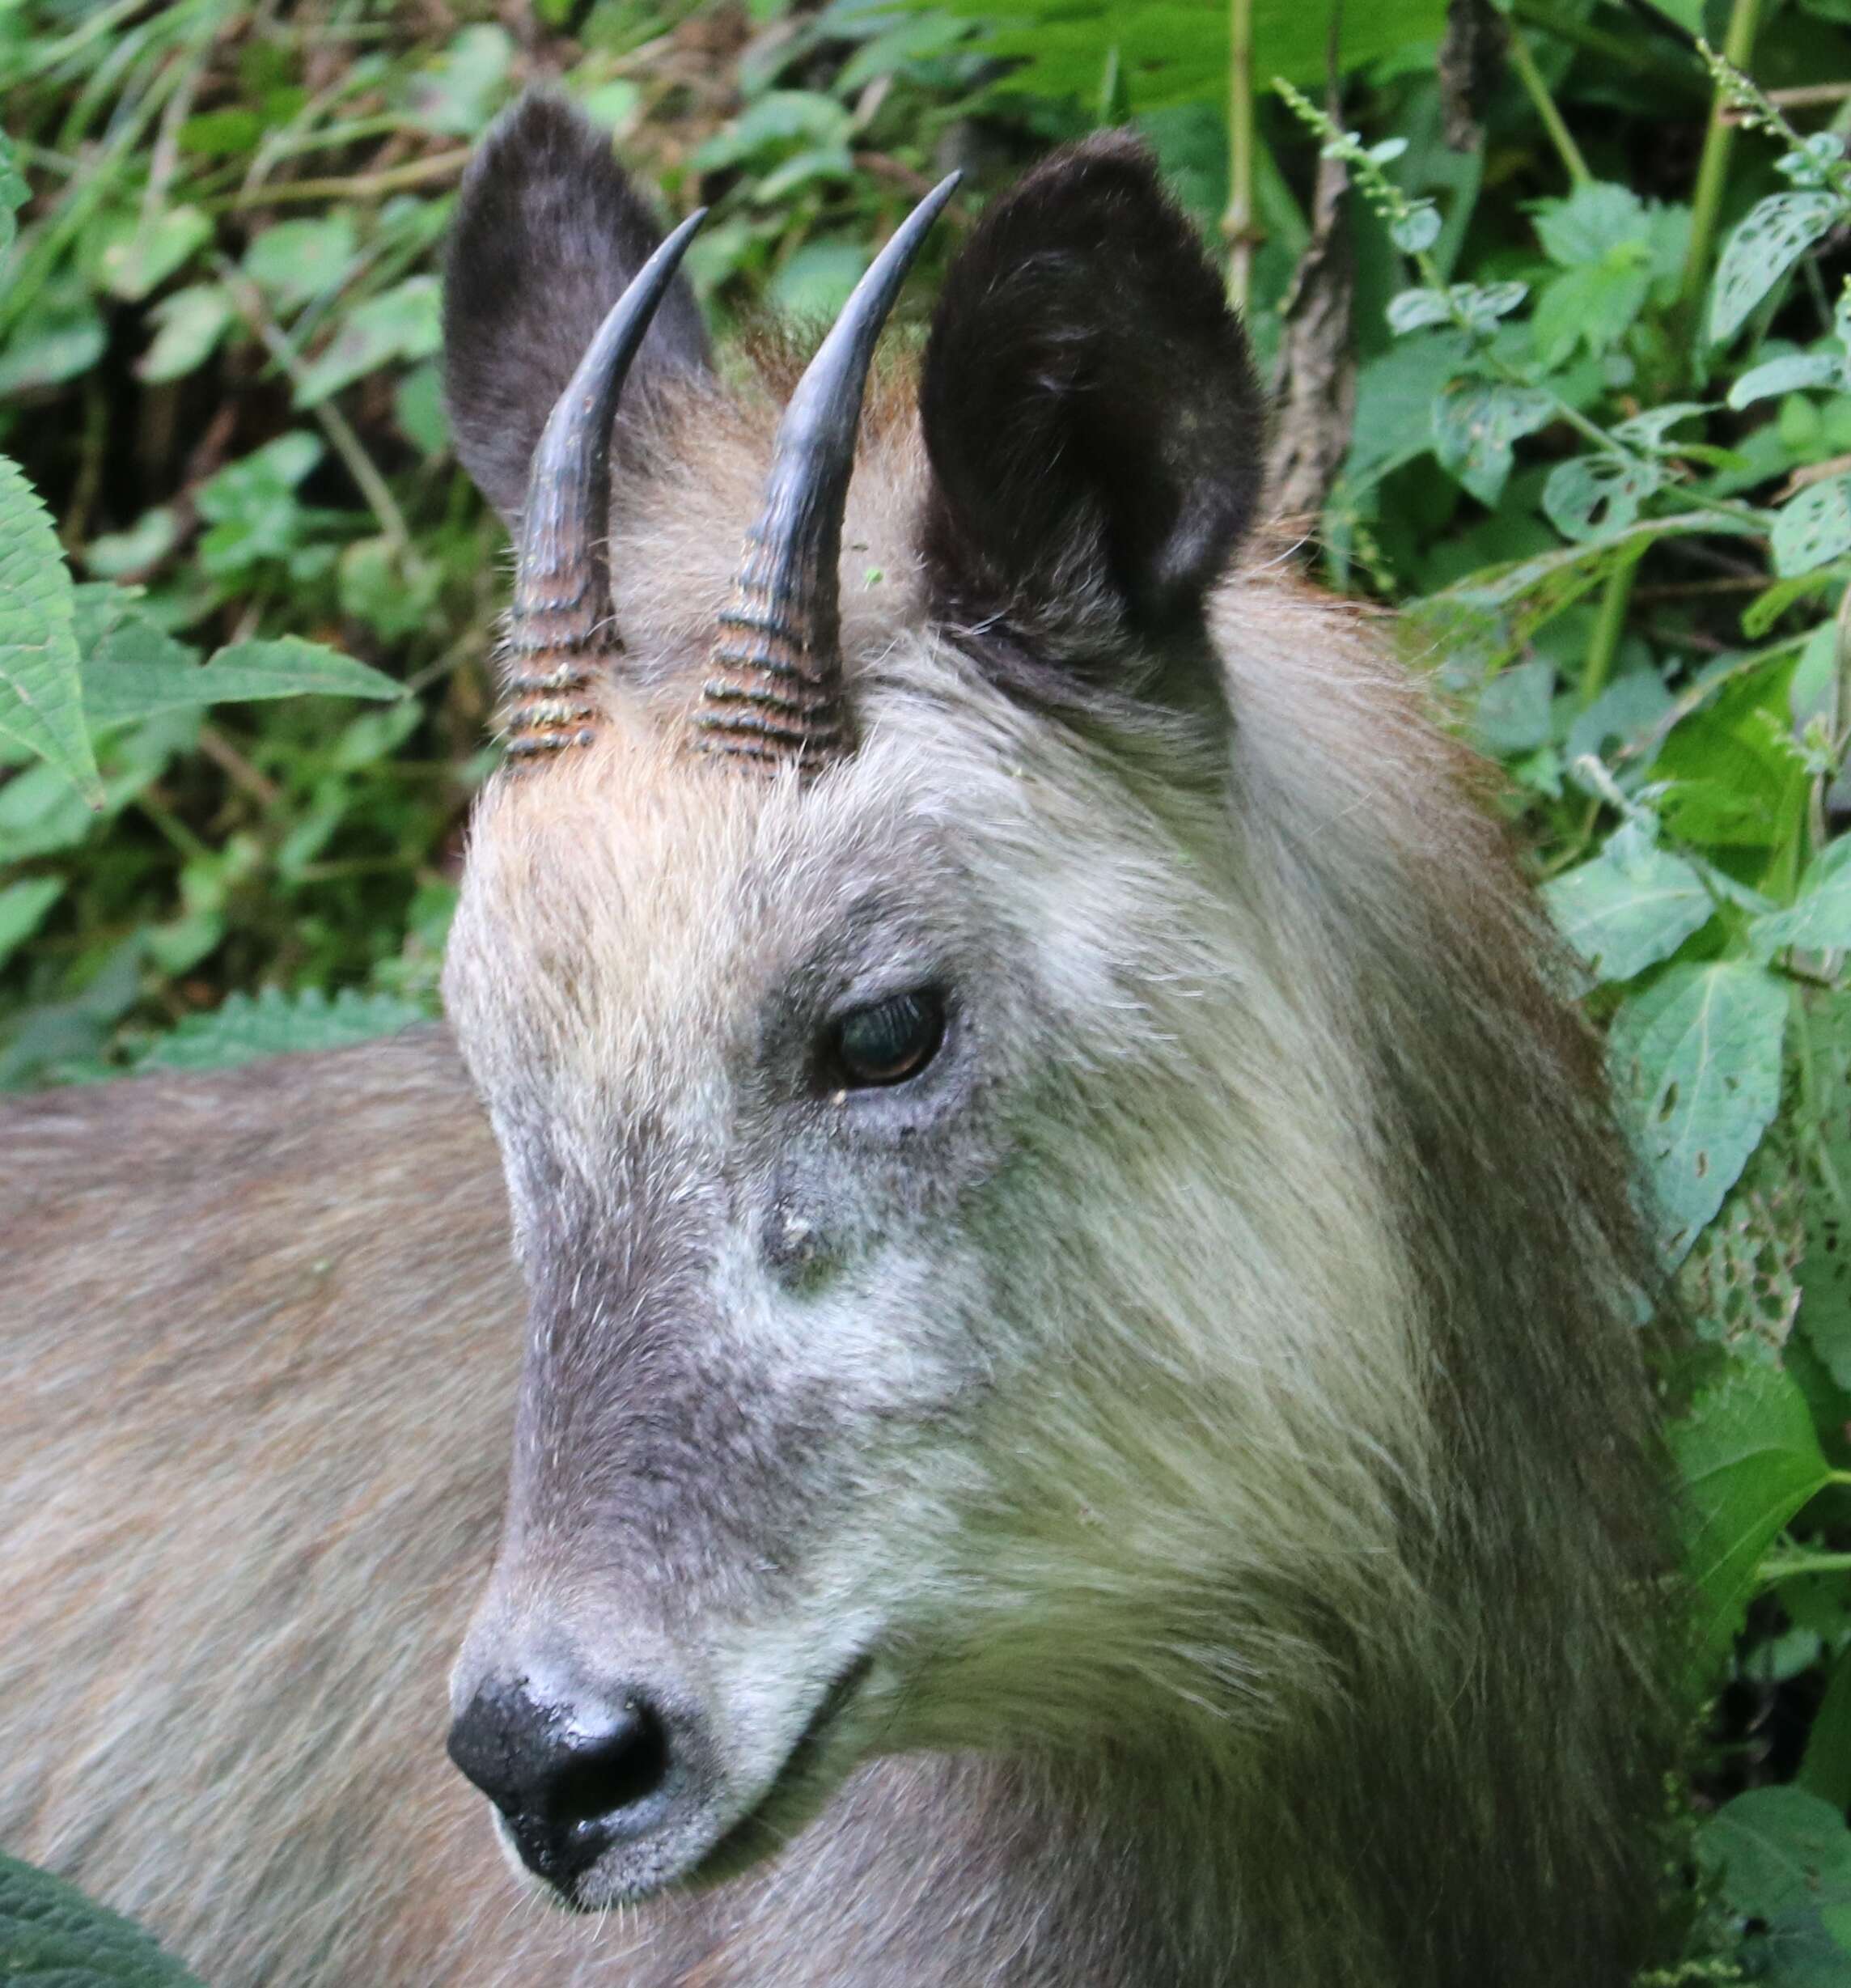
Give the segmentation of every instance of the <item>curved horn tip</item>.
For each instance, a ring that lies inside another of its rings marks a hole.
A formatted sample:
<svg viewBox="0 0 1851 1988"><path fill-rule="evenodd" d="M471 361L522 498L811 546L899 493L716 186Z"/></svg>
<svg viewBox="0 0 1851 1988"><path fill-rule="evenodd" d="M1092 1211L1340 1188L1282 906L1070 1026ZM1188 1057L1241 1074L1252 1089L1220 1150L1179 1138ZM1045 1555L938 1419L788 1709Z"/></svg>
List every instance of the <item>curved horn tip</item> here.
<svg viewBox="0 0 1851 1988"><path fill-rule="evenodd" d="M605 549L609 507L609 450L612 419L627 376L688 245L708 211L695 211L657 246L608 312L550 413L531 463L523 516L504 676L507 702L502 723L513 759L591 741L595 712L589 694L595 655L621 646L610 625L611 606Z"/></svg>
<svg viewBox="0 0 1851 1988"><path fill-rule="evenodd" d="M921 242L962 179L954 172L917 204L870 263L797 386L779 424L760 511L747 535L731 608L723 615L714 653L714 677L705 685L693 728L696 748L776 765L790 758L810 771L850 748L851 731L842 697L838 593L841 526L866 380L879 336Z"/></svg>

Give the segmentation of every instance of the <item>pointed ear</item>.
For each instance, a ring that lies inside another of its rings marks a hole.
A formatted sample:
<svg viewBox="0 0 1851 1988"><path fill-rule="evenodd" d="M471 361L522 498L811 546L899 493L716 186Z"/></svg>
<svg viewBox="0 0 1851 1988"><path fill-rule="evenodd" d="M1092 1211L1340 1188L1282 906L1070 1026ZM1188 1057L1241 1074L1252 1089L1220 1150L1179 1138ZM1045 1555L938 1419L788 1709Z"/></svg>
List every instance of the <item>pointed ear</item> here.
<svg viewBox="0 0 1851 1988"><path fill-rule="evenodd" d="M1163 190L1148 150L1129 134L1106 134L1056 153L989 208L950 273L927 345L921 389L921 426L934 477L923 538L930 584L946 619L1002 629L1049 660L1099 660L1130 641L1200 629L1204 600L1251 520L1260 485L1264 440L1260 396L1244 337L1192 226Z"/></svg>
<svg viewBox="0 0 1851 1988"><path fill-rule="evenodd" d="M511 523L523 504L528 462L548 416L609 307L662 238L653 214L612 158L609 138L560 96L533 91L515 104L489 132L464 178L447 256L443 287L446 401L460 460L491 503ZM679 277L664 299L631 372L618 417L619 434L670 376L706 371L708 344L693 295Z"/></svg>

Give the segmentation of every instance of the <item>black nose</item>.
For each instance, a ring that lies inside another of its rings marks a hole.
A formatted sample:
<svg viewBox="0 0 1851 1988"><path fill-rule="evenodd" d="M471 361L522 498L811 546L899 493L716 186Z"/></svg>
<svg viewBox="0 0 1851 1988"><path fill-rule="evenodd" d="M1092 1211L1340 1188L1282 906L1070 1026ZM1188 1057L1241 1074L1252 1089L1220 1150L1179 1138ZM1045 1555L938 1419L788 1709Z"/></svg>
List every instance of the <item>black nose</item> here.
<svg viewBox="0 0 1851 1988"><path fill-rule="evenodd" d="M481 1688L451 1728L447 1749L452 1761L501 1811L529 1868L565 1891L613 1843L649 1825L669 1778L671 1753L663 1723L645 1698L637 1694L546 1697L524 1680L511 1685L492 1681Z"/></svg>

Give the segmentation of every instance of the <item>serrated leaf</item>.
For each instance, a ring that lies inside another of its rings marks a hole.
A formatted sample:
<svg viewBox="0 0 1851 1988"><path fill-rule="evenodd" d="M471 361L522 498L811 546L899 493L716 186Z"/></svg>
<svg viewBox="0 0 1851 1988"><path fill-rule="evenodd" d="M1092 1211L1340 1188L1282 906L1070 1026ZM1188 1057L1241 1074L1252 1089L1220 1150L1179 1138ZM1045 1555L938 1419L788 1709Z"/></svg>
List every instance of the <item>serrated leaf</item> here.
<svg viewBox="0 0 1851 1988"><path fill-rule="evenodd" d="M153 625L128 611L112 625L110 642L85 656L83 671L83 697L92 723L99 727L136 720L168 710L310 694L324 694L392 701L405 695L403 685L368 666L320 644L294 637L244 642L218 651L203 667Z"/></svg>
<svg viewBox="0 0 1851 1988"><path fill-rule="evenodd" d="M1793 947L1815 952L1851 950L1851 836L1845 836L1828 846L1811 864L1792 906L1755 920L1750 929L1750 940L1758 956L1764 958L1776 950Z"/></svg>
<svg viewBox="0 0 1851 1988"><path fill-rule="evenodd" d="M1730 409L1739 410L1761 399L1794 392L1844 386L1846 383L1845 359L1840 355L1830 354L1799 354L1783 355L1755 367L1736 379L1726 398Z"/></svg>
<svg viewBox="0 0 1851 1988"><path fill-rule="evenodd" d="M1596 356L1616 345L1635 321L1648 299L1652 275L1649 247L1641 242L1612 250L1599 262L1565 271L1541 293L1531 322L1536 350L1546 366L1557 368L1566 362L1578 345Z"/></svg>
<svg viewBox="0 0 1851 1988"><path fill-rule="evenodd" d="M1620 1097L1631 1105L1637 1142L1661 1224L1660 1249L1668 1268L1675 1268L1732 1187L1777 1109L1788 996L1783 983L1759 967L1735 960L1672 968L1646 992L1620 1008L1609 1041Z"/></svg>
<svg viewBox="0 0 1851 1988"><path fill-rule="evenodd" d="M1757 203L1731 234L1720 258L1712 290L1708 330L1711 342L1721 345L1734 337L1750 314L1805 251L1846 213L1846 203L1832 193L1790 192L1772 195Z"/></svg>
<svg viewBox="0 0 1851 1988"><path fill-rule="evenodd" d="M1434 402L1431 419L1435 456L1468 492L1488 507L1495 506L1511 469L1513 441L1545 426L1554 417L1557 405L1552 396L1539 389L1469 379L1453 381Z"/></svg>
<svg viewBox="0 0 1851 1988"><path fill-rule="evenodd" d="M1585 542L1624 532L1636 521L1641 504L1662 485L1664 472L1650 460L1606 453L1574 457L1557 465L1546 481L1542 500L1545 514L1565 537Z"/></svg>
<svg viewBox="0 0 1851 1988"><path fill-rule="evenodd" d="M1785 578L1804 574L1851 552L1851 477L1840 477L1810 485L1796 494L1777 512L1769 536L1777 572Z"/></svg>
<svg viewBox="0 0 1851 1988"><path fill-rule="evenodd" d="M9 459L0 456L0 730L47 760L94 803L101 799L101 784L83 716L74 621L74 587L50 519L22 471Z"/></svg>
<svg viewBox="0 0 1851 1988"><path fill-rule="evenodd" d="M1689 862L1654 846L1629 824L1616 832L1600 855L1552 880L1544 890L1544 901L1559 931L1586 964L1596 984L1627 980L1671 954L1712 916L1715 907L1701 876Z"/></svg>
<svg viewBox="0 0 1851 1988"><path fill-rule="evenodd" d="M1696 1839L1700 1858L1716 1875L1724 1901L1751 1927L1741 1950L1751 1977L1779 1988L1840 1988L1851 1976L1851 1837L1840 1810L1817 1795L1793 1786L1753 1788L1732 1799L1703 1825Z"/></svg>
<svg viewBox="0 0 1851 1988"><path fill-rule="evenodd" d="M155 1044L136 1061L137 1070L211 1069L229 1067L280 1055L339 1048L389 1035L429 1019L421 1009L398 996L344 990L332 998L316 989L287 995L273 987L253 997L235 992L210 1015L190 1018Z"/></svg>
<svg viewBox="0 0 1851 1988"><path fill-rule="evenodd" d="M44 1983L44 1988L200 1988L195 1977L162 1952L153 1939L130 1922L90 1900L71 1884L8 1857L0 1855L0 1981Z"/></svg>
<svg viewBox="0 0 1851 1988"><path fill-rule="evenodd" d="M1762 1557L1790 1520L1830 1478L1805 1397L1784 1369L1757 1362L1739 1363L1696 1399L1688 1415L1670 1431L1670 1443L1684 1480L1689 1530L1686 1547L1686 1567L1701 1599L1700 1634L1705 1649L1719 1650L1733 1634L1758 1585Z"/></svg>
<svg viewBox="0 0 1851 1988"><path fill-rule="evenodd" d="M1532 210L1538 240L1550 259L1565 269L1598 263L1612 249L1646 242L1650 227L1648 209L1638 196L1619 183L1591 181L1578 187L1566 197L1536 201Z"/></svg>

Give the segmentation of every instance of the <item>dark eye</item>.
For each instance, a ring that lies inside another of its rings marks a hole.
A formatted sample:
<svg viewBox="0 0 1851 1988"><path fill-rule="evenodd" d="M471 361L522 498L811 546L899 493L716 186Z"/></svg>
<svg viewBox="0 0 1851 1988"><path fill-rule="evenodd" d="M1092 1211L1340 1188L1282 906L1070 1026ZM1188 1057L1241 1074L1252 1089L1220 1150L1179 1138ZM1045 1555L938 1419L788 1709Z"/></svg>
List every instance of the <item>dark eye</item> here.
<svg viewBox="0 0 1851 1988"><path fill-rule="evenodd" d="M945 1010L942 998L934 990L921 990L893 996L849 1012L834 1026L829 1060L837 1082L849 1089L887 1086L902 1083L921 1071L937 1052L944 1034Z"/></svg>

